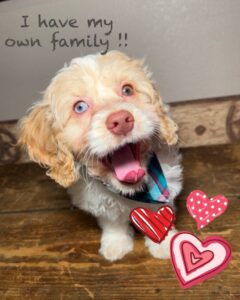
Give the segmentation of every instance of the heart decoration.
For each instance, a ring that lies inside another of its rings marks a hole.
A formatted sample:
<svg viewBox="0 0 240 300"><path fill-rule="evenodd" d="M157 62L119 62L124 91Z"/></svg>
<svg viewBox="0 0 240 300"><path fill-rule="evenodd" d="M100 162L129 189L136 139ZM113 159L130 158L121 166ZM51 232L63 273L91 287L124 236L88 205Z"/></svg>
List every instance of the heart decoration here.
<svg viewBox="0 0 240 300"><path fill-rule="evenodd" d="M198 250L194 245L188 242L186 242L181 246L183 247L182 250L184 258L184 261L186 261L186 266L185 264L186 270L186 271L188 274L190 273L199 267L207 263L213 258L213 254L211 251L207 250L201 253Z"/></svg>
<svg viewBox="0 0 240 300"><path fill-rule="evenodd" d="M130 214L130 219L133 224L137 229L150 238L153 242L159 243L163 240L168 233L172 226L175 219L175 216L170 206L162 206L156 213L146 208L139 207L132 210Z"/></svg>
<svg viewBox="0 0 240 300"><path fill-rule="evenodd" d="M229 262L231 258L231 248L229 244L222 238L217 236L213 236L206 238L203 242L191 233L189 232L179 232L172 238L170 247L171 249L171 260L179 282L184 289L188 288L205 280L211 277L220 272L227 267Z"/></svg>
<svg viewBox="0 0 240 300"><path fill-rule="evenodd" d="M192 217L196 220L198 229L201 229L208 225L211 222L217 217L224 213L228 205L228 199L222 195L218 195L213 197L209 199L205 193L203 191L199 190L195 190L191 192L187 198L187 208Z"/></svg>

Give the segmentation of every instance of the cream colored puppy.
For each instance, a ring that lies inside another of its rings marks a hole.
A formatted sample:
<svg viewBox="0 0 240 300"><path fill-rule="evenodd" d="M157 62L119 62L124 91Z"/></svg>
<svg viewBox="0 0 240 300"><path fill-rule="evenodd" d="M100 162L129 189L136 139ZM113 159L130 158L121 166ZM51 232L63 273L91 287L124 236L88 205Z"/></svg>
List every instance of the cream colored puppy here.
<svg viewBox="0 0 240 300"><path fill-rule="evenodd" d="M104 55L94 55L73 59L69 65L60 70L52 80L45 93L42 101L33 106L29 114L20 122L20 136L19 143L26 147L31 159L44 166L48 169L47 174L62 186L68 187L74 205L96 216L103 231L101 241L100 253L108 260L113 261L121 258L127 253L133 249L133 236L129 221L129 214L132 209L140 206L157 210L161 204L143 203L129 198L144 189L149 179L147 167L151 153L155 153L160 163L167 182L170 195L168 204L173 206L173 200L181 189L181 167L179 163L179 156L175 145L177 141L177 127L168 114L167 108L163 104L159 95L152 84L151 75L141 61L130 58L124 54L116 51L112 51ZM154 258L169 258L169 242L174 232L174 228L161 244L156 244L146 237L146 244Z"/></svg>

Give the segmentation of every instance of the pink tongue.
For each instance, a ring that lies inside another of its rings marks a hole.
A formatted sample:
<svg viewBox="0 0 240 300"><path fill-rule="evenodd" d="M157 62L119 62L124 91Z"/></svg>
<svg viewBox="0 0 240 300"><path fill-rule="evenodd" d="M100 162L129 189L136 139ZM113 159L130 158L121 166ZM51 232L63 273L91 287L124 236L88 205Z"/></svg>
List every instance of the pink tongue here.
<svg viewBox="0 0 240 300"><path fill-rule="evenodd" d="M141 168L140 163L138 160L136 160L134 156L130 146L126 145L113 153L111 157L112 166L113 166L117 179L124 182L135 183L139 181L145 174L144 170Z"/></svg>

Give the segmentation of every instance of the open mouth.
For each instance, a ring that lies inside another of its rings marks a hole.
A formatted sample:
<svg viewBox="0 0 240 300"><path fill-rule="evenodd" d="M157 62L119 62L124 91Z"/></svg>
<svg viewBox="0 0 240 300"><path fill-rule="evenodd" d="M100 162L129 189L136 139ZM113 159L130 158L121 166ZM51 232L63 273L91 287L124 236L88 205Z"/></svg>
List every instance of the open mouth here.
<svg viewBox="0 0 240 300"><path fill-rule="evenodd" d="M121 182L130 184L134 184L139 182L144 176L145 172L140 163L140 143L134 144L129 143L125 145L111 153L106 156L103 160L106 166L111 169L114 173L116 178Z"/></svg>

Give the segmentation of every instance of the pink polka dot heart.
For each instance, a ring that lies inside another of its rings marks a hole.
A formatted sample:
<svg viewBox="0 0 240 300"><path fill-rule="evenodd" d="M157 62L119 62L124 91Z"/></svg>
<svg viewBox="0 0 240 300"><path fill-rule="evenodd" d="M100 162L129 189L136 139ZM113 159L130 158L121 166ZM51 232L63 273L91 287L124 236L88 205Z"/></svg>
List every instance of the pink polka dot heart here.
<svg viewBox="0 0 240 300"><path fill-rule="evenodd" d="M199 190L195 190L191 192L187 198L187 208L192 217L196 220L198 229L201 229L208 225L211 222L217 217L224 213L228 205L228 199L222 195L218 195L213 197L209 199L205 193L203 191Z"/></svg>

